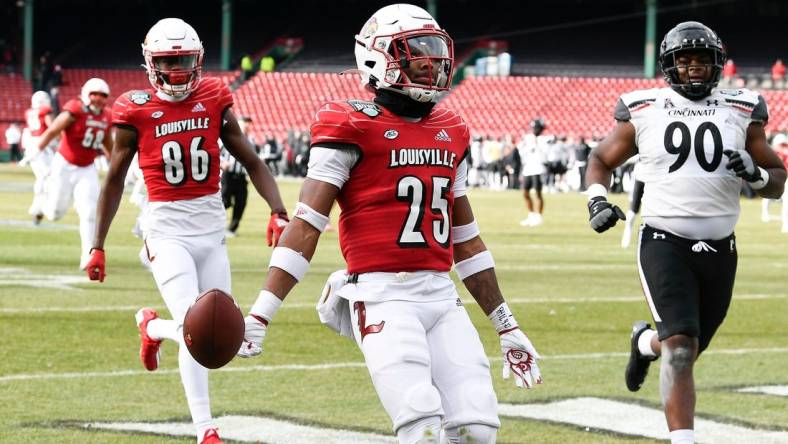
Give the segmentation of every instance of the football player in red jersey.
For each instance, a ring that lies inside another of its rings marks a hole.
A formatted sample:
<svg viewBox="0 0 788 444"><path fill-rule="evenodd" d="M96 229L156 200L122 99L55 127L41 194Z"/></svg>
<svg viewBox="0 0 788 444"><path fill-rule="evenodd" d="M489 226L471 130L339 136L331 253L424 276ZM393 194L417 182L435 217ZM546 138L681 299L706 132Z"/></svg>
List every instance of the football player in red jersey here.
<svg viewBox="0 0 788 444"><path fill-rule="evenodd" d="M241 132L235 117L230 110L233 100L230 90L218 78L201 78L203 46L195 30L181 19L167 17L150 28L142 47L149 79L153 89L126 92L113 105L113 120L116 142L109 172L99 200L98 225L87 270L90 279L103 281L105 274L105 239L122 197L125 176L136 152L148 193L148 200L141 226L152 273L173 320L160 319L154 309L142 308L136 316L141 338L140 357L145 368L153 372L158 366L158 351L163 338L179 343L179 368L198 441L206 444L221 442L211 416L208 385L208 371L194 360L182 342L182 325L186 311L199 294L215 287L230 294L231 275L224 235L226 215L219 190L219 139L246 168L258 193L267 201L272 210L268 228L269 245L276 242L287 221L287 214L274 179Z"/></svg>
<svg viewBox="0 0 788 444"><path fill-rule="evenodd" d="M100 149L108 156L112 148L112 138L107 134L111 118L105 107L110 90L106 82L98 78L91 78L82 86L80 99L71 99L63 106L63 110L39 138L37 148L43 152L55 137L62 134L58 148L50 167L43 213L50 220L57 220L63 217L73 201L80 220L79 229L82 249L79 268L84 270L88 260L92 241L95 232L97 199L99 192L99 180L94 161Z"/></svg>
<svg viewBox="0 0 788 444"><path fill-rule="evenodd" d="M492 322L500 336L505 378L513 371L518 387L541 382L535 349L517 323L499 291L492 256L483 243L466 194L466 155L469 145L469 131L463 119L449 109L434 106L438 98L450 88L453 63L452 41L425 10L411 5L399 4L382 8L370 18L356 38L356 59L363 83L375 92L374 102L355 100L330 102L320 109L311 128L312 142L308 171L292 221L272 255L266 282L246 320L246 335L239 355L245 357L260 355L267 328L282 301L306 272L335 199L342 209L339 221L340 245L348 270L333 274L320 301L336 301L331 310L340 314L339 331L353 336L363 353L371 378L400 442L436 442L442 430L450 442L493 443L500 425L488 358L448 272L454 264L458 275Z"/></svg>
<svg viewBox="0 0 788 444"><path fill-rule="evenodd" d="M53 115L50 96L46 91L36 91L31 98L31 108L25 111L26 128L23 134L23 145L25 152L24 164L30 164L36 179L34 185L34 197L29 212L37 225L43 217L43 209L46 197L44 190L45 179L48 175L54 152L47 146L42 150L38 150L38 143L41 136L53 122Z"/></svg>

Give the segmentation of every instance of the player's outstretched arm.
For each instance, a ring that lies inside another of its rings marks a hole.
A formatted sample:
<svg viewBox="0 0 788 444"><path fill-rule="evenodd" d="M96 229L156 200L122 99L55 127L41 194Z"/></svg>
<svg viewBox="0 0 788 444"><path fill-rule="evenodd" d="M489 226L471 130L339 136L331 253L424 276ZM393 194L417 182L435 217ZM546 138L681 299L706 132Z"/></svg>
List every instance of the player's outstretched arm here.
<svg viewBox="0 0 788 444"><path fill-rule="evenodd" d="M732 170L740 177L749 182L751 187L761 196L765 198L778 199L783 195L786 178L786 172L784 164L769 145L767 141L763 125L759 122L753 122L748 127L745 145L746 151L730 150L724 150L725 154L728 158L727 168Z"/></svg>
<svg viewBox="0 0 788 444"><path fill-rule="evenodd" d="M542 380L537 361L540 357L528 338L520 328L502 295L498 284L492 256L481 239L467 196L455 197L453 209L452 241L454 242L454 254L455 270L468 290L491 321L499 335L503 357L503 377L508 380L510 373L515 373L515 382L517 386L531 388L534 383L540 384Z"/></svg>
<svg viewBox="0 0 788 444"><path fill-rule="evenodd" d="M637 154L634 126L628 121L619 121L614 129L589 155L586 179L588 186L588 197L589 223L594 230L600 233L605 231L614 226L618 220L625 220L626 216L618 206L612 204L607 201L607 192L613 170L624 163L628 159Z"/></svg>
<svg viewBox="0 0 788 444"><path fill-rule="evenodd" d="M268 224L268 246L276 245L288 221L287 212L282 200L278 187L273 176L265 165L255 152L251 144L241 130L233 113L228 108L223 115L224 122L221 133L221 139L228 151L243 164L249 174L251 180L260 196L264 198L271 208L271 219Z"/></svg>
<svg viewBox="0 0 788 444"><path fill-rule="evenodd" d="M298 204L292 221L287 226L271 256L267 276L263 287L245 320L246 324L245 338L238 355L242 357L253 357L263 352L262 344L268 325L286 297L298 281L302 280L309 267L309 263L315 251L320 235L328 223L332 205L339 191L337 187L329 183L307 178L302 186Z"/></svg>
<svg viewBox="0 0 788 444"><path fill-rule="evenodd" d="M115 127L115 142L112 156L110 160L110 167L98 200L96 230L91 253L91 258L86 268L89 278L103 282L105 274L105 266L104 243L110 226L121 202L124 186L124 182L128 169L137 150L137 134L135 130L125 127Z"/></svg>
<svg viewBox="0 0 788 444"><path fill-rule="evenodd" d="M75 118L67 111L63 111L53 120L51 124L40 137L38 143L38 149L42 150L48 146L51 142L57 136L70 125L75 122Z"/></svg>

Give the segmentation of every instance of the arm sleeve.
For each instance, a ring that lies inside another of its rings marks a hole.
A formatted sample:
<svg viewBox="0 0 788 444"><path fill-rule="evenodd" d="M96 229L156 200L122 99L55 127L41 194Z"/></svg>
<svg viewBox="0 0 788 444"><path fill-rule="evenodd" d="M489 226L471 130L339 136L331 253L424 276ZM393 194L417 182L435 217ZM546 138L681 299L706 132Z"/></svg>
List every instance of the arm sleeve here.
<svg viewBox="0 0 788 444"><path fill-rule="evenodd" d="M316 180L329 183L334 185L341 189L344 184L350 177L350 171L360 158L359 154L353 145L345 148L330 147L330 148L317 145L311 148L310 152L307 177Z"/></svg>
<svg viewBox="0 0 788 444"><path fill-rule="evenodd" d="M453 190L454 198L458 198L467 194L466 181L467 183L467 158L458 165L456 172L455 180L453 186Z"/></svg>
<svg viewBox="0 0 788 444"><path fill-rule="evenodd" d="M631 115L629 109L620 97L616 104L614 112L614 116L615 120L620 121L626 122L631 120Z"/></svg>
<svg viewBox="0 0 788 444"><path fill-rule="evenodd" d="M769 118L768 113L768 108L766 103L764 99L761 95L758 95L758 102L754 108L751 114L751 120L755 122L759 122L765 124L767 123Z"/></svg>

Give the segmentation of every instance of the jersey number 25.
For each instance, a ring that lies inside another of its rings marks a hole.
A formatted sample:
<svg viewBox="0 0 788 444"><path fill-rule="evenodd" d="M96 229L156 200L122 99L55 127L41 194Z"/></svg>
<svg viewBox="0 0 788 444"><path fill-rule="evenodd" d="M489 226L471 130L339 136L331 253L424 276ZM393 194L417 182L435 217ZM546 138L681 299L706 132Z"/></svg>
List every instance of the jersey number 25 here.
<svg viewBox="0 0 788 444"><path fill-rule="evenodd" d="M426 198L431 197L430 208L432 213L439 216L432 222L432 235L436 243L445 248L449 246L450 227L447 195L451 181L449 177L432 176L432 196L426 196L424 183L417 176L404 176L398 180L396 196L397 200L409 203L409 211L400 231L398 239L398 246L405 248L422 248L428 245L421 228L426 206Z"/></svg>

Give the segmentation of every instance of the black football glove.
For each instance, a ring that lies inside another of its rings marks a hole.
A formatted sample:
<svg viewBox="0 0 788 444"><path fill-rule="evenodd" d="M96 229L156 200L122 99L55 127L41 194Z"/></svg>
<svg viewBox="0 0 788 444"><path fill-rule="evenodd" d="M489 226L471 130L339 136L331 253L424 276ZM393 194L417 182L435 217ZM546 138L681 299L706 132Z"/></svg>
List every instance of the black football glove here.
<svg viewBox="0 0 788 444"><path fill-rule="evenodd" d="M616 225L618 220L626 220L626 214L616 205L609 203L605 197L598 196L589 200L588 204L589 214L589 222L592 228L599 233L601 233Z"/></svg>
<svg viewBox="0 0 788 444"><path fill-rule="evenodd" d="M749 154L745 151L727 149L722 152L729 158L726 168L733 171L737 176L742 178L748 182L756 182L763 179L759 168L755 164Z"/></svg>

